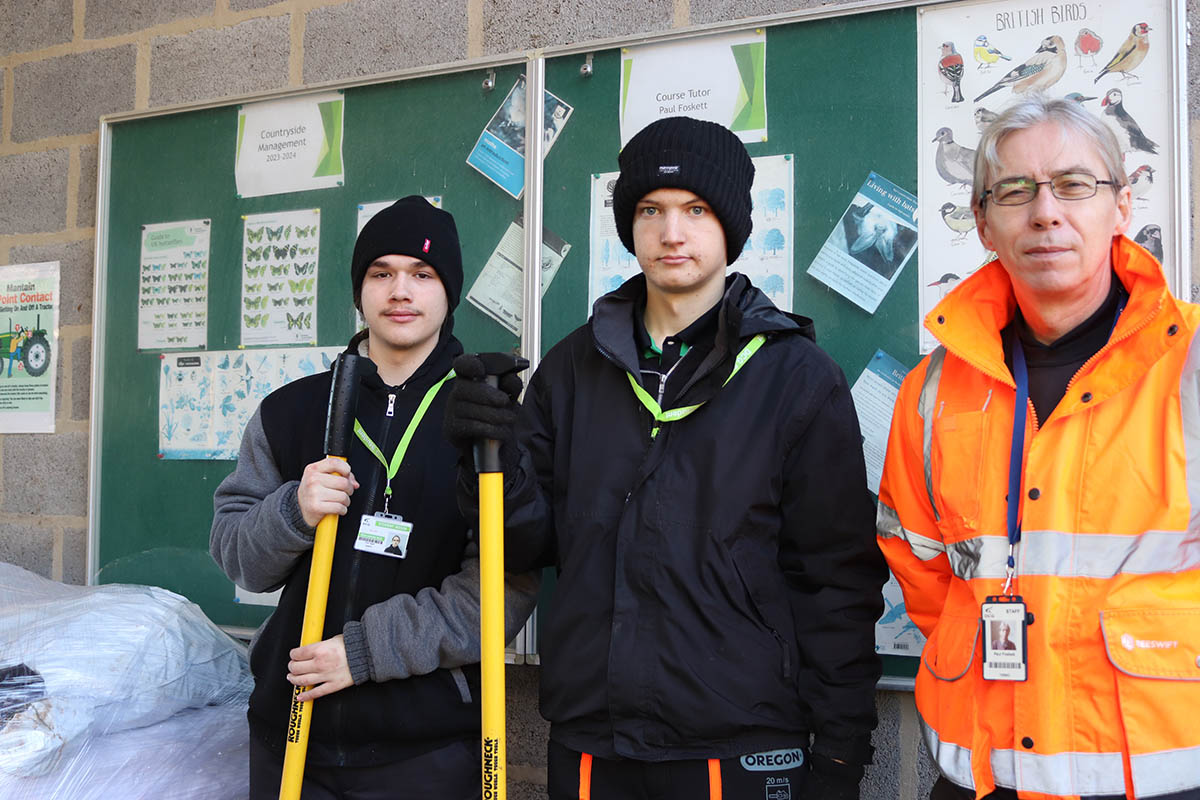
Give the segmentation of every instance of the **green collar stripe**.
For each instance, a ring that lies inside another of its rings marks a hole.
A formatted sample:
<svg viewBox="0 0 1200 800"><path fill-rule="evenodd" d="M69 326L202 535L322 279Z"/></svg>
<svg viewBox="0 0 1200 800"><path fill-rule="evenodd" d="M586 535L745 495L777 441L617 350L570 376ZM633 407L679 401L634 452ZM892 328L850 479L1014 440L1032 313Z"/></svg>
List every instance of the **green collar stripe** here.
<svg viewBox="0 0 1200 800"><path fill-rule="evenodd" d="M385 496L392 495L391 482L397 473L416 429L423 418L433 399L446 381L454 377L456 373L452 370L427 391L409 423L389 463L379 448L370 438L356 418L354 425L354 433L364 445L384 466L387 472L387 485L385 489Z"/></svg>
<svg viewBox="0 0 1200 800"><path fill-rule="evenodd" d="M672 422L680 420L688 416L701 407L703 403L675 408L664 411L655 400L640 384L632 374L627 372L627 377L633 389L635 395L658 423ZM746 363L758 350L766 340L766 336L760 333L751 339L736 356L733 368L730 374L722 385L727 385ZM651 432L652 438L656 436L660 426L656 425Z"/></svg>

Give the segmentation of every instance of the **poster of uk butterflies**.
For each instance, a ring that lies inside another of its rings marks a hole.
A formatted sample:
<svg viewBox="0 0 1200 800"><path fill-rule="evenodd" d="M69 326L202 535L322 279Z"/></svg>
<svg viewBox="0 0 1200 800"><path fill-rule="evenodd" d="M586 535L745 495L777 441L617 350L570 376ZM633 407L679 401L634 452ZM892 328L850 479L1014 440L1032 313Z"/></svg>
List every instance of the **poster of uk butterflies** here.
<svg viewBox="0 0 1200 800"><path fill-rule="evenodd" d="M142 224L138 313L138 349L201 348L207 344L207 302L211 220L202 220Z"/></svg>
<svg viewBox="0 0 1200 800"><path fill-rule="evenodd" d="M1135 4L1101 0L1089 2L1048 2L1018 5L990 1L921 8L918 17L918 123L920 219L919 320L962 281L993 257L980 242L971 205L973 166L981 135L1001 111L1034 91L1073 102L1110 128L1120 146L1132 195L1132 223L1125 234L1156 256L1169 276L1176 268L1173 180L1179 146L1171 97L1174 31L1168 3L1158 0ZM920 331L922 353L932 350L938 342L922 324Z"/></svg>
<svg viewBox="0 0 1200 800"><path fill-rule="evenodd" d="M171 460L196 459L237 459L244 427L262 399L271 392L292 381L329 369L332 361L345 348L335 346L315 348L290 348L250 351L217 351L189 354L164 354L160 360L158 457Z"/></svg>
<svg viewBox="0 0 1200 800"><path fill-rule="evenodd" d="M320 225L319 209L296 210L244 216L244 224L241 317L241 344L245 346L316 343L317 272Z"/></svg>

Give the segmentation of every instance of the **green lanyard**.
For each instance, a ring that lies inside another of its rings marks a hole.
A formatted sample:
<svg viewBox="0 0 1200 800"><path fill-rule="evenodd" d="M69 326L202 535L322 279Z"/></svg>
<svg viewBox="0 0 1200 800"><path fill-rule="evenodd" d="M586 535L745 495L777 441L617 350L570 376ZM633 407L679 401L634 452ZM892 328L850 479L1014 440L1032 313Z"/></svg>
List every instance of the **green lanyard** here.
<svg viewBox="0 0 1200 800"><path fill-rule="evenodd" d="M386 468L387 482L384 494L384 513L388 513L388 504L392 491L391 482L399 469L415 431L435 396L447 380L454 377L456 373L452 370L427 391L409 423L389 463L380 450L365 431L356 418L354 424L354 433L365 446Z"/></svg>
<svg viewBox="0 0 1200 800"><path fill-rule="evenodd" d="M664 411L655 400L639 383L632 373L627 372L627 376L636 396L652 415L657 424L651 429L651 437L656 438L662 423L678 421L688 416L701 407L704 403L670 409ZM733 368L722 386L727 385L743 366L758 350L766 340L765 335L760 333L753 337L736 356Z"/></svg>

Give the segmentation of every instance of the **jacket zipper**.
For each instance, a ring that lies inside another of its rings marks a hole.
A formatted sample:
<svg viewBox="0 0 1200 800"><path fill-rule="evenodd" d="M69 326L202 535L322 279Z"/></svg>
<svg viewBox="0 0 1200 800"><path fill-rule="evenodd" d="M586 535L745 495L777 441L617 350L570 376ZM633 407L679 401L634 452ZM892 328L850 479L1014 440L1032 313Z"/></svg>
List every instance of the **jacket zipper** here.
<svg viewBox="0 0 1200 800"><path fill-rule="evenodd" d="M350 569L342 615L342 619L348 619L353 608L354 591L360 572L361 552L354 548ZM343 704L337 703L333 707L332 729L339 733L336 749L336 764L344 767L346 754L342 744L343 738L341 734L343 726ZM394 416L394 407L397 391L393 390L388 392L388 402L382 434L380 441L385 449L390 432L391 420ZM368 499L363 514L371 513L374 506L374 496ZM377 483L373 488L374 492L378 491ZM383 475L386 482L386 467ZM398 390L403 391L402 385ZM375 470L380 469L376 465Z"/></svg>
<svg viewBox="0 0 1200 800"><path fill-rule="evenodd" d="M781 635L772 627L768 626L771 633L777 642L783 654L782 663L783 675L784 679L790 680L792 676L792 671L790 654L790 650L787 644Z"/></svg>

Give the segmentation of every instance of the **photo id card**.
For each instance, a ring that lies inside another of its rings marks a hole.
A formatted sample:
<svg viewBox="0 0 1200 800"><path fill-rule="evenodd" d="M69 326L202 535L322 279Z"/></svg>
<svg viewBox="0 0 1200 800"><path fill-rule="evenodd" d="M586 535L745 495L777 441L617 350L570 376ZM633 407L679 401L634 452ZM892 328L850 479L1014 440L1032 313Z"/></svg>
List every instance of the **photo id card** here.
<svg viewBox="0 0 1200 800"><path fill-rule="evenodd" d="M1025 681L1027 677L1026 636L1026 607L1021 596L989 596L981 606L984 642L983 678L987 680Z"/></svg>
<svg viewBox="0 0 1200 800"><path fill-rule="evenodd" d="M398 515L379 513L371 515L363 515L355 543L355 550L396 558L405 558L407 551L407 546L413 526Z"/></svg>

